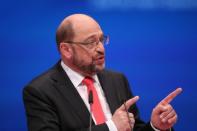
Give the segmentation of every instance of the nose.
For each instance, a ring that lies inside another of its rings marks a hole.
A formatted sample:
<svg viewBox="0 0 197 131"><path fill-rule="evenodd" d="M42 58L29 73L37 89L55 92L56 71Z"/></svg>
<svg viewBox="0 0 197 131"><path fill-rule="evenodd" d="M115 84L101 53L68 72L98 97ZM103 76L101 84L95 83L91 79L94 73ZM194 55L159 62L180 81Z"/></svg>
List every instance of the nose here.
<svg viewBox="0 0 197 131"><path fill-rule="evenodd" d="M101 54L104 54L105 50L104 45L103 46L102 42L99 42L95 49L95 51Z"/></svg>

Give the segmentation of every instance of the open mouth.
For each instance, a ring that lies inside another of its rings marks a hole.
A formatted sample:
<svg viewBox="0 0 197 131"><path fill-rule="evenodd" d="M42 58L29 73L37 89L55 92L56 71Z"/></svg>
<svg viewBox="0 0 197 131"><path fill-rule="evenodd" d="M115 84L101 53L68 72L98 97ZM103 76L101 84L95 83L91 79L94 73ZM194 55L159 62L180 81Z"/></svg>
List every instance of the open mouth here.
<svg viewBox="0 0 197 131"><path fill-rule="evenodd" d="M95 59L95 64L103 64L105 61L105 57L104 56L100 56Z"/></svg>

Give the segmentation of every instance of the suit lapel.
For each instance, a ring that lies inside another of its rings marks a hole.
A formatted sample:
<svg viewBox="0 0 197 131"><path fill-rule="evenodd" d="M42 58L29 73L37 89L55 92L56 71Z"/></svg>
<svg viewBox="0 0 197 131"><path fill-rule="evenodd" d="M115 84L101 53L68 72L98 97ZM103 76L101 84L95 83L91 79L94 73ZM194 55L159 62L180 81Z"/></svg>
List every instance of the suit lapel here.
<svg viewBox="0 0 197 131"><path fill-rule="evenodd" d="M56 81L56 85L55 86L60 93L65 99L68 103L69 102L72 107L70 108L74 110L84 124L87 124L89 120L89 115L90 115L88 110L85 104L77 91L69 78L66 73L62 68L59 62L55 67L56 73L53 74L52 79Z"/></svg>
<svg viewBox="0 0 197 131"><path fill-rule="evenodd" d="M117 96L116 90L114 88L116 87L113 87L113 82L109 75L108 76L104 70L103 72L99 73L98 74L98 78L101 85L103 89L105 96L110 108L112 115L119 106L117 100L118 97Z"/></svg>
<svg viewBox="0 0 197 131"><path fill-rule="evenodd" d="M88 124L90 114L85 104L77 91L69 78L66 73L62 68L60 64L60 62L58 62L54 68L55 72L52 76L51 78L55 81L55 86L60 93L65 99L65 101L69 102L72 107L70 107L74 110L81 120L85 125ZM118 98L117 95L116 89L114 89L113 81L110 77L104 70L103 72L99 73L98 74L98 78L103 90L108 104L112 114L115 112L115 111L119 106L117 98Z"/></svg>

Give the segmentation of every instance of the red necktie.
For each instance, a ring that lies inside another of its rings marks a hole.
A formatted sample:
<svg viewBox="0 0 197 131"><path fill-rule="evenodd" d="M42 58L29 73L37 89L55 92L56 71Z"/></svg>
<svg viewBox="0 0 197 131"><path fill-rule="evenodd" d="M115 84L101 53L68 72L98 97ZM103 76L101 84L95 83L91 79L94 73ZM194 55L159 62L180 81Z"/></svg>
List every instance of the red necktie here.
<svg viewBox="0 0 197 131"><path fill-rule="evenodd" d="M92 112L94 117L96 121L96 125L104 123L105 121L104 113L103 112L100 101L99 100L99 99L96 89L95 90L93 79L90 77L85 77L83 81L81 82L86 85L88 90L88 95L91 90L93 94L93 103L90 108L92 109Z"/></svg>

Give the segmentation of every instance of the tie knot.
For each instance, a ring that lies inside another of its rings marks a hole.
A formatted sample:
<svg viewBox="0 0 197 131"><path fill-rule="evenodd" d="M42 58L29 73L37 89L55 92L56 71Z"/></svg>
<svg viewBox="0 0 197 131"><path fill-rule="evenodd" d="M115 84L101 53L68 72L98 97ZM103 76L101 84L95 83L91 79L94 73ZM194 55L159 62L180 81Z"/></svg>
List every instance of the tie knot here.
<svg viewBox="0 0 197 131"><path fill-rule="evenodd" d="M86 85L90 85L93 84L93 80L94 81L92 77L85 77L82 82L82 83Z"/></svg>

